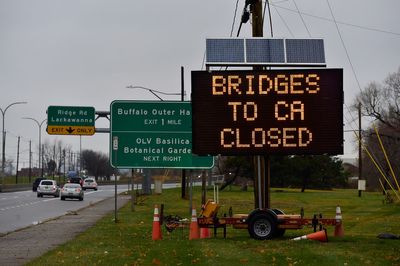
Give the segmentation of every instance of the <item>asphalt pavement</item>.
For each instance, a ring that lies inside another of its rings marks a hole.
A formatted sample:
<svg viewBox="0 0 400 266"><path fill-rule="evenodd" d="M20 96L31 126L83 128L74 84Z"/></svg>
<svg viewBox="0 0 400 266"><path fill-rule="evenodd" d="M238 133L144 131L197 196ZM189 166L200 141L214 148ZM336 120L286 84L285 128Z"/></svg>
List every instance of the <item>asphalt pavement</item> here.
<svg viewBox="0 0 400 266"><path fill-rule="evenodd" d="M33 225L23 229L15 231L0 237L0 264L6 266L22 265L54 248L71 240L78 234L83 232L92 226L100 219L106 215L114 212L115 208L115 201L113 197L97 203L93 205L41 223L36 225ZM117 208L124 206L131 198L126 195L119 195L117 200L118 204Z"/></svg>

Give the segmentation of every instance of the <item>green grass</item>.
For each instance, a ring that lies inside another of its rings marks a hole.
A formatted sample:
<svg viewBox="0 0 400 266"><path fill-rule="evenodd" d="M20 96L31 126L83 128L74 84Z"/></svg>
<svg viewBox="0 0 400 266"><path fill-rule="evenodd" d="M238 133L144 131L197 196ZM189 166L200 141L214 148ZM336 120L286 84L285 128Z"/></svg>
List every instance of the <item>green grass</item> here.
<svg viewBox="0 0 400 266"><path fill-rule="evenodd" d="M386 232L400 234L400 204L383 204L381 193L364 193L359 198L356 190L345 190L323 191L309 190L304 193L287 189L282 190L272 189L271 200L271 207L281 209L288 213L298 214L303 206L306 218L321 213L327 218L334 218L337 204L341 206L344 225L345 236L340 238L333 237L334 227L328 227L329 242L325 243L310 240L290 241L291 238L312 232L311 227L298 230L287 230L283 238L264 241L251 239L246 230L227 228L227 239L222 238L222 230L220 229L216 238L192 240L188 241L188 229L178 229L170 234L162 227L163 239L159 241L151 240L153 214L154 204L165 204L164 215L175 214L189 218L189 202L180 198L180 189L163 190L163 194L150 196L132 212L129 203L118 212L119 223L113 221L113 213L99 221L96 226L79 235L73 240L49 252L43 256L29 263L28 265L52 265L56 262L63 265L230 265L390 265L400 265L400 240L384 240L376 238L379 233ZM253 191L241 192L233 186L232 191L221 191L219 196L222 207L218 213L222 216L232 206L234 213L248 213L253 207ZM201 195L199 188L194 188L193 202L199 207ZM212 191L208 191L208 198L212 198Z"/></svg>
<svg viewBox="0 0 400 266"><path fill-rule="evenodd" d="M14 176L6 176L3 181L5 185L23 184L27 185L28 184L32 184L34 181L38 176L31 176L30 180L28 176L18 176L18 178L17 178ZM59 182L64 182L64 176L49 176L46 178L55 180Z"/></svg>
<svg viewBox="0 0 400 266"><path fill-rule="evenodd" d="M36 177L32 176L31 177L31 182L29 181L29 177L27 176L18 176L17 180L16 177L14 176L7 176L5 177L4 178L4 182L2 179L2 181L5 185L12 184L16 184L16 183L18 180L18 184L30 184L34 181Z"/></svg>

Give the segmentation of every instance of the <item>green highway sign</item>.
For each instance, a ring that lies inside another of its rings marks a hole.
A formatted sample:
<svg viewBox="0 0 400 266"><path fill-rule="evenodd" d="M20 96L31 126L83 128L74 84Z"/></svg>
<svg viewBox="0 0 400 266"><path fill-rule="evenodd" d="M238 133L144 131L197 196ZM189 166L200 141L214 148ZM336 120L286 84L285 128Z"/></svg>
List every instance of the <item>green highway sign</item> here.
<svg viewBox="0 0 400 266"><path fill-rule="evenodd" d="M112 166L119 168L172 168L203 169L210 168L214 165L213 157L209 156L196 156L192 154L192 133L191 129L192 119L191 102L153 101L130 101L118 100L111 103L110 112L111 119L110 134L110 162Z"/></svg>
<svg viewBox="0 0 400 266"><path fill-rule="evenodd" d="M47 110L47 130L48 134L55 135L93 135L95 132L95 111L94 107L68 106L49 106Z"/></svg>

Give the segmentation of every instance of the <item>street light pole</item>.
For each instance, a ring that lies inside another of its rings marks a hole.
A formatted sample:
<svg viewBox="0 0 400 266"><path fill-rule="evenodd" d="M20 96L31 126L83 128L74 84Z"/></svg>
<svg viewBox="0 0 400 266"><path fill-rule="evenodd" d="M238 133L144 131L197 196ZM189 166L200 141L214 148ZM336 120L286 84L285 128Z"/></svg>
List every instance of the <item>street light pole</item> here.
<svg viewBox="0 0 400 266"><path fill-rule="evenodd" d="M2 173L1 171L2 183L1 181L2 187L0 188L3 188L5 175L4 171L5 169L5 144L6 140L5 123L5 115L7 110L12 106L18 104L25 104L28 102L14 102L10 104L3 110L1 107L0 110L2 114Z"/></svg>
<svg viewBox="0 0 400 266"><path fill-rule="evenodd" d="M42 169L43 169L42 164L42 156L41 137L41 128L44 122L48 120L46 119L44 119L44 120L40 122L37 120L33 118L29 117L23 117L23 119L28 119L33 121L37 124L39 131L39 167ZM42 170L42 175L43 175L43 171Z"/></svg>

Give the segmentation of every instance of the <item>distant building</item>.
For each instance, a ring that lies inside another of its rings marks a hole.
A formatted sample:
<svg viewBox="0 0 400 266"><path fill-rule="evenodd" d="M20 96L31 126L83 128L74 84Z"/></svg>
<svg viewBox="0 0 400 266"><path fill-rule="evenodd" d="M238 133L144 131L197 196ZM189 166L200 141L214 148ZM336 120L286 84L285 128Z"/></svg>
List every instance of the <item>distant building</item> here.
<svg viewBox="0 0 400 266"><path fill-rule="evenodd" d="M43 169L35 167L30 169L31 173L31 176L41 176L42 170ZM20 168L22 169L18 171L18 175L21 176L29 176L29 168Z"/></svg>
<svg viewBox="0 0 400 266"><path fill-rule="evenodd" d="M348 182L348 186L351 188L357 188L358 184L358 182L359 168L350 162L358 163L357 162L357 160L350 160L347 162L346 162L343 161L342 167L343 166L345 173L346 171L349 175L347 182Z"/></svg>

